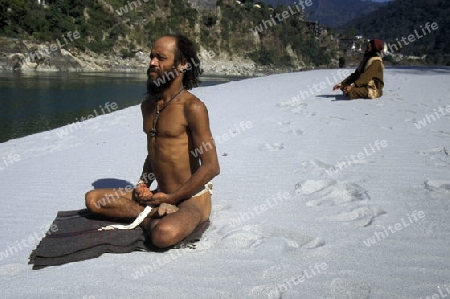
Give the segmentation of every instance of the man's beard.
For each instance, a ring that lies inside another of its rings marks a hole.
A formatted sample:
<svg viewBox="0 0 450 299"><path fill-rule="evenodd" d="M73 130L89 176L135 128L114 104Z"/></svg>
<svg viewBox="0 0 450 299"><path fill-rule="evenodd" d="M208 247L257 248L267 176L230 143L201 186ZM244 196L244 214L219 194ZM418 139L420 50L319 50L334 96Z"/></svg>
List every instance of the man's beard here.
<svg viewBox="0 0 450 299"><path fill-rule="evenodd" d="M164 74L159 73L158 71L158 76L156 79L152 79L151 80L149 70L150 72L150 67L147 71L147 92L148 96L149 96L156 99L157 100L161 97L163 92L169 88L171 84L171 80L164 80ZM162 80L160 79L163 78Z"/></svg>

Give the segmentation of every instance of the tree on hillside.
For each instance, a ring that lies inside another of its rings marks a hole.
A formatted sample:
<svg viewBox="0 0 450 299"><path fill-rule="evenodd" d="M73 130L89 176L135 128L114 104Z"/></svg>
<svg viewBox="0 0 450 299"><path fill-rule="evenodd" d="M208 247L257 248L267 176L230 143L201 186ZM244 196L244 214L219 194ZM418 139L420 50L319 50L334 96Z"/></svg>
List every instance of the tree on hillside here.
<svg viewBox="0 0 450 299"><path fill-rule="evenodd" d="M221 7L216 9L197 10L191 7L188 1L140 0L140 6L137 1L119 0L105 0L101 1L83 0L67 0L55 1L48 5L39 5L33 0L0 0L0 21L1 26L0 33L9 37L22 38L31 38L43 42L55 43L56 40L62 41L66 33L79 31L81 38L70 42L70 47L75 47L83 51L90 51L101 54L115 53L122 56L130 56L134 47L148 48L156 38L166 33L182 33L197 41L205 49L230 56L251 57L256 63L275 66L291 66L298 62L292 59L298 56L302 64L316 66L329 64L331 60L330 54L316 37L306 27L298 15L289 16L286 20L279 20L256 35L251 29L265 21L288 10L286 6L272 7L257 1L247 1L243 6L232 0L220 0L216 3Z"/></svg>
<svg viewBox="0 0 450 299"><path fill-rule="evenodd" d="M357 31L360 34L368 38L378 37L382 39L389 45L397 45L398 50L396 52L408 55L420 56L427 55L428 62L432 63L450 65L450 58L447 53L447 50L450 45L450 20L448 16L450 13L450 1L446 0L431 0L427 1L417 0L397 0L391 2L386 6L366 16L350 22L340 28L341 32ZM425 27L427 23L437 23L438 29L434 30L426 29ZM411 35L415 36L415 40L411 43L406 39ZM401 40L405 38L406 43Z"/></svg>

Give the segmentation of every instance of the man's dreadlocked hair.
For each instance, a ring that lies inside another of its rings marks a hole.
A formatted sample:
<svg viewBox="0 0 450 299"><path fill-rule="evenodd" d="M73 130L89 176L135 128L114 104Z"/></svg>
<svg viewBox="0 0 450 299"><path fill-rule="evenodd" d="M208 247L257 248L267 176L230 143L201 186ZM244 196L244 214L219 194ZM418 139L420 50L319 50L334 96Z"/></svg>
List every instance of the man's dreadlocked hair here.
<svg viewBox="0 0 450 299"><path fill-rule="evenodd" d="M198 86L200 82L199 77L203 71L200 67L200 61L197 55L197 52L194 45L186 36L179 34L173 35L166 35L175 38L176 42L175 59L175 64L181 63L186 60L189 66L184 72L183 83L184 88L188 90Z"/></svg>

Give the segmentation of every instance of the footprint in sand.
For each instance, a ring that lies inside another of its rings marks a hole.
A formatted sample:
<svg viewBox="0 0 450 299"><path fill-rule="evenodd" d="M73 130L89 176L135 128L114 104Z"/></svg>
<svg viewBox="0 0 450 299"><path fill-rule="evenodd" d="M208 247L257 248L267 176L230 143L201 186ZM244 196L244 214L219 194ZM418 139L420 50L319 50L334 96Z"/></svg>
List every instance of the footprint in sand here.
<svg viewBox="0 0 450 299"><path fill-rule="evenodd" d="M290 133L294 135L302 135L304 132L302 130L298 129L297 130L293 129L294 130L290 130L286 132L283 133Z"/></svg>
<svg viewBox="0 0 450 299"><path fill-rule="evenodd" d="M419 154L422 155L427 155L432 160L438 160L438 162L434 162L436 166L444 167L448 167L450 164L450 148L445 147L441 147L439 148L435 148L427 150L420 151Z"/></svg>
<svg viewBox="0 0 450 299"><path fill-rule="evenodd" d="M325 243L324 239L320 237L315 237L302 233L297 230L292 230L271 225L245 225L237 228L233 228L230 226L224 226L217 232L220 237L221 248L240 249L246 249L257 247L259 251L264 252L270 251L273 252L285 252L295 250L302 248L307 249L313 249L324 245Z"/></svg>
<svg viewBox="0 0 450 299"><path fill-rule="evenodd" d="M342 279L334 279L331 284L331 298L336 299L352 299L356 298L361 299L367 299L371 298L371 287L369 284L353 282L353 281Z"/></svg>
<svg viewBox="0 0 450 299"><path fill-rule="evenodd" d="M308 111L305 107L307 106L299 106L291 109L290 111L295 114L301 114L307 117L314 116L317 114L313 112L313 113L308 112Z"/></svg>
<svg viewBox="0 0 450 299"><path fill-rule="evenodd" d="M277 151L285 148L283 143L264 143L260 148L261 151Z"/></svg>
<svg viewBox="0 0 450 299"><path fill-rule="evenodd" d="M438 147L440 148L436 148L420 151L419 154L422 155L439 156L445 156L450 155L450 149L449 149L445 147Z"/></svg>
<svg viewBox="0 0 450 299"><path fill-rule="evenodd" d="M277 263L277 264L270 267L262 272L262 278L266 280L273 280L278 281L283 279L282 277L283 273L290 271L293 265L289 264Z"/></svg>
<svg viewBox="0 0 450 299"><path fill-rule="evenodd" d="M371 225L375 218L381 215L386 214L386 211L378 207L362 206L353 209L350 211L341 213L336 216L328 217L327 219L332 221L349 222L354 222L357 226L361 226L365 227Z"/></svg>
<svg viewBox="0 0 450 299"><path fill-rule="evenodd" d="M301 164L302 168L294 172L299 172L306 173L312 175L320 175L318 176L326 175L328 170L334 168L334 166L323 162L319 160L309 160L311 161L306 161Z"/></svg>
<svg viewBox="0 0 450 299"><path fill-rule="evenodd" d="M313 249L324 245L325 243L324 239L320 237L316 237L310 236L301 232L297 230L293 230L281 227L274 226L262 226L261 229L264 234L268 240L276 240L280 244L284 244L286 249L296 249L298 248Z"/></svg>
<svg viewBox="0 0 450 299"><path fill-rule="evenodd" d="M295 191L297 195L307 195L306 199L307 201L306 206L330 206L346 204L353 202L369 201L370 197L365 189L356 184L332 180L320 180L314 181L309 180L296 184Z"/></svg>
<svg viewBox="0 0 450 299"><path fill-rule="evenodd" d="M340 119L335 118L331 117L326 117L326 118L322 120L327 126L340 126L342 124L342 120Z"/></svg>
<svg viewBox="0 0 450 299"><path fill-rule="evenodd" d="M289 121L286 121L282 122L277 122L277 125L284 126L285 125L289 125L292 123Z"/></svg>
<svg viewBox="0 0 450 299"><path fill-rule="evenodd" d="M324 239L320 237L317 237L315 238L303 246L306 249L312 249L320 247L326 244Z"/></svg>
<svg viewBox="0 0 450 299"><path fill-rule="evenodd" d="M438 137L448 137L450 136L450 132L445 131L441 130L435 130L431 129L430 131L434 132L438 134Z"/></svg>
<svg viewBox="0 0 450 299"><path fill-rule="evenodd" d="M290 108L302 108L308 106L308 104L303 102L297 101L284 101L286 102L281 102L277 104L278 107L285 108L285 107Z"/></svg>
<svg viewBox="0 0 450 299"><path fill-rule="evenodd" d="M330 179L328 180L308 180L295 184L295 190L296 196L306 199L306 205L310 207L325 206L336 206L343 207L349 210L330 216L324 216L323 218L329 221L335 221L351 223L357 226L370 226L375 218L386 213L382 208L364 205L370 200L370 197L365 189L358 185Z"/></svg>
<svg viewBox="0 0 450 299"><path fill-rule="evenodd" d="M337 183L337 181L335 180L307 180L302 182L295 185L295 193L298 195L308 195L321 190Z"/></svg>
<svg viewBox="0 0 450 299"><path fill-rule="evenodd" d="M284 131L282 132L285 133L289 133L295 135L302 135L304 132L302 130L298 129L290 129L292 130ZM287 122L277 122L277 125L282 126L289 125L292 123L289 121L285 121Z"/></svg>
<svg viewBox="0 0 450 299"><path fill-rule="evenodd" d="M280 298L284 298L283 293L289 292L291 288L301 282L294 282L294 279L298 277L300 273L298 271L293 272L293 267L292 263L287 264L285 263L277 263L277 265L272 266L262 272L262 280L268 283L259 285L253 286L246 298L267 298L271 299ZM305 271L302 271L300 274L305 275ZM285 282L296 283L294 284L289 284L289 285ZM298 298L290 294L292 298ZM284 284L286 287L281 286Z"/></svg>
<svg viewBox="0 0 450 299"><path fill-rule="evenodd" d="M246 298L257 299L263 298L274 299L281 299L282 297L282 293L278 288L276 284L274 285L264 285L254 286L249 293Z"/></svg>
<svg viewBox="0 0 450 299"><path fill-rule="evenodd" d="M224 227L219 230L219 235L222 235L221 248L239 249L243 249L247 248L256 247L262 243L263 238L264 238L259 226L255 225L245 225L240 228L228 231L229 227Z"/></svg>
<svg viewBox="0 0 450 299"><path fill-rule="evenodd" d="M317 114L314 112L310 112L312 113L305 111L300 111L292 110L292 112L297 113L297 114L301 112L303 112L303 114L305 117L309 117L314 116Z"/></svg>
<svg viewBox="0 0 450 299"><path fill-rule="evenodd" d="M334 116L330 116L326 117L326 118L334 120L347 120L347 118L338 117Z"/></svg>
<svg viewBox="0 0 450 299"><path fill-rule="evenodd" d="M309 104L298 101L284 101L286 102L281 102L277 104L278 107L285 108L290 108L292 113L298 114L302 114L307 117L314 116L317 114L315 112L311 113L306 110L306 109L308 105Z"/></svg>
<svg viewBox="0 0 450 299"><path fill-rule="evenodd" d="M412 123L416 123L419 121L415 118L407 118L406 117L405 122Z"/></svg>
<svg viewBox="0 0 450 299"><path fill-rule="evenodd" d="M425 189L429 190L432 197L438 199L446 200L450 200L450 180L426 180L424 184Z"/></svg>

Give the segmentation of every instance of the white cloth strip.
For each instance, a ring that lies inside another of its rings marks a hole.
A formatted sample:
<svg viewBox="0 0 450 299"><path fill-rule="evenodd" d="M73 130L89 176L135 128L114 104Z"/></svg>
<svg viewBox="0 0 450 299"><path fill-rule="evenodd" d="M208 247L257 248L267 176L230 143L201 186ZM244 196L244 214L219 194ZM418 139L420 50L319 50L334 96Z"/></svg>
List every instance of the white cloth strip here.
<svg viewBox="0 0 450 299"><path fill-rule="evenodd" d="M192 196L192 197L199 196L207 192L209 192L212 196L212 190L213 184L210 182L208 182L208 183L204 185L204 189Z"/></svg>
<svg viewBox="0 0 450 299"><path fill-rule="evenodd" d="M114 225L109 225L98 229L98 231L106 230L121 229L127 230L136 228L137 226L143 222L143 221L148 215L152 209L152 207L150 206L146 206L145 208L131 224L127 225L122 225L118 224Z"/></svg>

